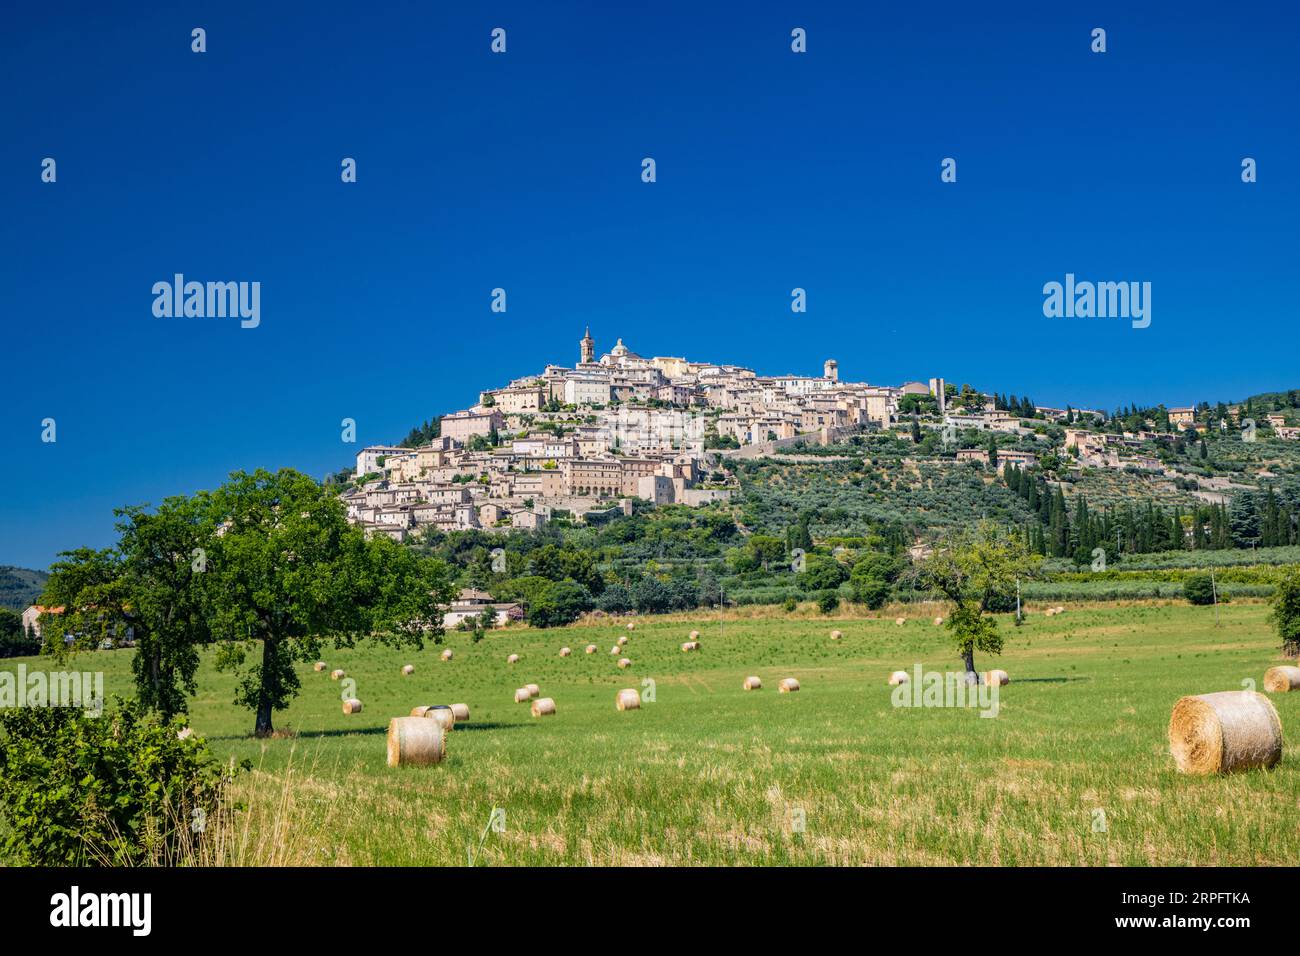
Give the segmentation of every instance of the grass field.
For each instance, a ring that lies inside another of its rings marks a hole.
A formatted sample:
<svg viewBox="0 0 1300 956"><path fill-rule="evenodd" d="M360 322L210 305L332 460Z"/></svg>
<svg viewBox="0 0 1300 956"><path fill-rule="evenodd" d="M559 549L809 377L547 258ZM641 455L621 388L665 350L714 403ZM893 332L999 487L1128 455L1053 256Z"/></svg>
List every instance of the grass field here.
<svg viewBox="0 0 1300 956"><path fill-rule="evenodd" d="M446 637L456 659L443 663L434 645L419 653L375 647L327 652L325 659L355 678L364 713L343 716L338 683L302 664L303 692L276 723L295 737L251 739L252 714L232 706L233 678L215 672L206 654L190 722L222 755L251 758L256 768L237 787L250 809L242 815L232 862L363 865L467 864L472 849L476 865L850 864L1247 865L1300 863L1300 694L1273 695L1288 741L1279 767L1220 778L1190 778L1175 773L1165 732L1173 703L1183 694L1238 689L1280 659L1263 603L1223 606L1218 630L1212 609L1173 605L1075 607L1056 619L1034 613L1019 630L1002 618L1007 645L1001 658L977 657L977 667L1004 667L1011 675L995 719L982 719L975 709L894 708L885 677L894 669L954 670L959 664L927 612L898 628L892 619L792 619L759 615L730 619L640 618L625 650L634 667L620 672L609 649L626 628L614 623L496 632L477 644L458 632ZM438 766L392 769L385 765L386 723L417 704L467 702L473 718L450 733L447 761ZM108 692L129 691L129 650L80 658L78 669L105 667ZM557 702L556 716L534 720L512 691L532 681ZM615 691L653 679L655 699L633 713L614 710ZM702 631L702 651L685 655L678 647L693 627ZM777 682L787 675L800 679L800 693L777 694ZM740 685L750 673L763 677L764 689L746 693ZM494 807L506 813L503 832L487 828Z"/></svg>

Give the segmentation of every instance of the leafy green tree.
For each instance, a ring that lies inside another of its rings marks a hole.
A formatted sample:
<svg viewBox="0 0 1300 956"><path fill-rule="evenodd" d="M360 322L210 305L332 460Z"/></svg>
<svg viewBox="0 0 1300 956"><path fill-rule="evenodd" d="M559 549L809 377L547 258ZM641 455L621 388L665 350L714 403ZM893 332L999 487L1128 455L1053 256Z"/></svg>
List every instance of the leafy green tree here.
<svg viewBox="0 0 1300 956"><path fill-rule="evenodd" d="M877 610L884 606L890 594L891 586L887 581L879 578L865 577L852 583L854 600L865 605L872 610Z"/></svg>
<svg viewBox="0 0 1300 956"><path fill-rule="evenodd" d="M1294 566L1286 570L1278 584L1272 600L1271 620L1277 630L1282 642L1284 654L1289 657L1300 657L1300 566Z"/></svg>
<svg viewBox="0 0 1300 956"><path fill-rule="evenodd" d="M1216 597L1214 584L1210 575L1206 574L1196 574L1185 577L1183 584L1184 597L1193 605L1210 605L1214 603Z"/></svg>
<svg viewBox="0 0 1300 956"><path fill-rule="evenodd" d="M212 537L205 581L213 633L223 644L217 663L242 673L235 701L255 711L255 733L261 737L273 733L272 712L286 707L300 686L292 663L319 655L322 640L332 640L336 646L350 646L357 640L371 635L388 644L421 646L425 636L440 642L442 607L450 602L455 590L441 561L422 557L381 534L367 540L360 529L347 523L342 501L307 476L287 468L276 472L233 473L227 483L212 493L212 509L221 531ZM261 660L244 669L246 653L261 641Z"/></svg>
<svg viewBox="0 0 1300 956"><path fill-rule="evenodd" d="M949 599L955 606L944 621L970 675L975 675L974 652L1001 654L1002 639L995 620L985 614L986 607L1014 588L1017 577L1027 577L1034 571L1037 558L1029 553L1020 535L1000 528L991 521L983 521L973 528L958 532L935 551L922 567L926 580Z"/></svg>
<svg viewBox="0 0 1300 956"><path fill-rule="evenodd" d="M536 627L555 627L571 623L593 606L591 593L582 585L570 579L551 583L536 601L529 608L527 618L529 624Z"/></svg>
<svg viewBox="0 0 1300 956"><path fill-rule="evenodd" d="M117 510L119 539L116 548L99 551L84 549L64 553L63 560L53 564L42 602L65 608L56 626L44 629L46 651L61 660L67 653L97 647L102 640L120 640L130 634L137 645L132 666L139 703L168 717L187 711L186 697L196 692L195 674L199 663L198 648L211 640L203 576L207 567L207 546L214 529L207 495L167 497L155 511L138 505ZM66 633L75 637L70 647L63 639Z"/></svg>

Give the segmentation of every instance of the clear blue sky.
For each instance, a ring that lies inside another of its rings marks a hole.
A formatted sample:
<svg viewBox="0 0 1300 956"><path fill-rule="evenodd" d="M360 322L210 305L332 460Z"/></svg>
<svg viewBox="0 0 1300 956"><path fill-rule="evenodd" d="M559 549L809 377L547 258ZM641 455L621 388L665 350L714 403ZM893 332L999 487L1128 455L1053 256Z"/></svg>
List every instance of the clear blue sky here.
<svg viewBox="0 0 1300 956"><path fill-rule="evenodd" d="M340 442L340 419L356 419L359 444L399 440L415 422L472 403L479 389L575 356L587 323L603 352L620 335L634 351L740 362L770 373L815 373L834 356L844 378L888 384L934 375L1059 406L1231 399L1259 390L1300 386L1297 322L1297 19L1294 4L1017 4L705 3L284 4L173 3L156 12L99 4L9 5L0 24L0 295L7 389L0 413L0 562L44 568L60 549L112 542L112 507L216 485L230 469L293 466L319 476L351 463L356 447ZM234 320L155 319L150 287L179 271L191 279L261 281L261 327L243 331ZM1043 318L1041 287L1064 276L1152 282L1153 323ZM358 159L359 183L340 183L342 157ZM490 289L507 288L509 312L489 312ZM958 183L940 183L940 159L958 159ZM808 289L808 315L790 313L793 287ZM1258 160L1259 183L1240 183L1244 156ZM207 29L208 53L190 53L192 27ZM790 52L793 27L807 28L809 53ZM489 32L507 29L508 53L489 52ZM658 183L640 182L642 157L657 159ZM1095 26L1109 31L1105 55L1088 50ZM40 161L57 159L58 183L40 182ZM43 418L57 420L57 443L40 442Z"/></svg>

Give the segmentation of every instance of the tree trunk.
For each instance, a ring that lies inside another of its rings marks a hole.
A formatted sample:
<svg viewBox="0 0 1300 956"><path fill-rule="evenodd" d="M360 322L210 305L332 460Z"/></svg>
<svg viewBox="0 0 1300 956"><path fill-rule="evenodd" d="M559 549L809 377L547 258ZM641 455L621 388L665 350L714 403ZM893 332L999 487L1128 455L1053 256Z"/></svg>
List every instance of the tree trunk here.
<svg viewBox="0 0 1300 956"><path fill-rule="evenodd" d="M255 737L269 737L273 734L272 717L272 703L267 683L275 673L277 639L268 636L264 641L261 680L256 714Z"/></svg>
<svg viewBox="0 0 1300 956"><path fill-rule="evenodd" d="M973 648L966 648L962 655L967 673L972 675L976 673L973 658Z"/></svg>

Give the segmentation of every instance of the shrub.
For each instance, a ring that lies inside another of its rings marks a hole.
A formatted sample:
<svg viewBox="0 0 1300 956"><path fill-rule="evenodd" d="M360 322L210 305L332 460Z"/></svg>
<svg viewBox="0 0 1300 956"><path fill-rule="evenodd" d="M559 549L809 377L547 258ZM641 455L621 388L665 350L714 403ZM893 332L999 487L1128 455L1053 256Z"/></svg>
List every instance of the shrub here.
<svg viewBox="0 0 1300 956"><path fill-rule="evenodd" d="M890 586L885 580L877 578L866 578L854 583L853 588L854 600L865 605L870 609L875 610L883 607L890 594Z"/></svg>
<svg viewBox="0 0 1300 956"><path fill-rule="evenodd" d="M1184 595L1189 602L1194 605L1209 605L1215 602L1215 589L1210 575L1197 574L1188 576L1184 581L1183 587Z"/></svg>
<svg viewBox="0 0 1300 956"><path fill-rule="evenodd" d="M792 596L785 599L782 605L784 610L787 612L793 612L797 609L798 603L796 599Z"/></svg>
<svg viewBox="0 0 1300 956"><path fill-rule="evenodd" d="M820 594L817 600L818 606L823 614L831 614L839 607L839 595L834 591L825 591Z"/></svg>
<svg viewBox="0 0 1300 956"><path fill-rule="evenodd" d="M527 616L528 623L532 626L542 628L560 626L573 622L584 612L592 608L592 599L589 591L582 585L569 579L551 584L529 608Z"/></svg>
<svg viewBox="0 0 1300 956"><path fill-rule="evenodd" d="M115 699L115 712L89 717L83 709L70 707L14 708L0 713L0 805L9 826L2 849L19 863L44 866L105 865L117 866L175 862L215 832L205 821L218 813L225 783L221 765L201 739L179 739L180 719L165 721L155 714L144 712L136 702Z"/></svg>

